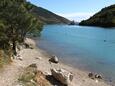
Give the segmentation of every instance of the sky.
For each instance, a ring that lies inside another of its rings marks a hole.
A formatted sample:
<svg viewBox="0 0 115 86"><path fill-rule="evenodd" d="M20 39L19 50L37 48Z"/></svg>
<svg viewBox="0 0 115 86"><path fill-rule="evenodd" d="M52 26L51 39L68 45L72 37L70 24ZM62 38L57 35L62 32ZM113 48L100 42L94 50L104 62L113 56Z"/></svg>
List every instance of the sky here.
<svg viewBox="0 0 115 86"><path fill-rule="evenodd" d="M113 4L115 4L115 0L26 0L38 6L42 7L51 11L57 14L67 18L71 20L79 21L84 20L88 18L94 14L99 11L103 8Z"/></svg>

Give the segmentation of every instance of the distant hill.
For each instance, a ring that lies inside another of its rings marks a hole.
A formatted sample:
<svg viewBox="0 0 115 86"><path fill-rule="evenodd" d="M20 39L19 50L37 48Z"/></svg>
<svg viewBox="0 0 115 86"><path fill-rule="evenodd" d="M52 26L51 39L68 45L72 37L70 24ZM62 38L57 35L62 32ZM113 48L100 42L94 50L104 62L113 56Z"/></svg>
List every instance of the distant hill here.
<svg viewBox="0 0 115 86"><path fill-rule="evenodd" d="M99 12L94 15L87 20L84 20L79 23L79 25L93 26L97 26L106 27L115 27L115 4L104 8Z"/></svg>
<svg viewBox="0 0 115 86"><path fill-rule="evenodd" d="M38 18L42 23L47 24L69 24L70 22L71 21L67 19L56 14L41 7L36 7L38 6L33 5L33 9L32 12L37 18L38 16Z"/></svg>

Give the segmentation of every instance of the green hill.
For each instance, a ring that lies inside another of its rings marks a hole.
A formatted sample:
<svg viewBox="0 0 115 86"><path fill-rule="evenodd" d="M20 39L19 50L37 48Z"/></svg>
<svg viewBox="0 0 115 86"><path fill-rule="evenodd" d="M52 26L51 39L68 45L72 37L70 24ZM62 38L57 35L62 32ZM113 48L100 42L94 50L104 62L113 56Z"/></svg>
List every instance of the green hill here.
<svg viewBox="0 0 115 86"><path fill-rule="evenodd" d="M79 23L79 25L90 26L95 26L108 27L115 27L115 4L104 8L99 12L94 15L87 20L84 20Z"/></svg>
<svg viewBox="0 0 115 86"><path fill-rule="evenodd" d="M34 6L32 12L40 21L46 24L69 24L70 22L71 21L67 19L56 14L45 9L41 7L36 7L38 6L32 5Z"/></svg>

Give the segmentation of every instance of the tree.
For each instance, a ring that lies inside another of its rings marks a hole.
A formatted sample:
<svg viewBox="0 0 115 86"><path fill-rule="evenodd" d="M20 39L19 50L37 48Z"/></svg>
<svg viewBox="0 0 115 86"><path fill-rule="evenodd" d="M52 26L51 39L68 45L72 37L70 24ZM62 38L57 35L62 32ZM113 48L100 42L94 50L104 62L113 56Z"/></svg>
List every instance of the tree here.
<svg viewBox="0 0 115 86"><path fill-rule="evenodd" d="M30 11L32 8L32 6L28 6L30 5L24 0L3 0L1 1L0 2L0 20L5 21L3 22L2 22L5 27L2 29L5 31L0 31L1 32L4 34L5 34L3 38L7 38L5 40L7 44L8 45L12 45L12 50L14 54L15 56L16 54L16 47L17 43L24 42L24 39L27 33L29 33L35 30L38 30L39 32L43 29L40 28L42 28L42 24L30 13Z"/></svg>

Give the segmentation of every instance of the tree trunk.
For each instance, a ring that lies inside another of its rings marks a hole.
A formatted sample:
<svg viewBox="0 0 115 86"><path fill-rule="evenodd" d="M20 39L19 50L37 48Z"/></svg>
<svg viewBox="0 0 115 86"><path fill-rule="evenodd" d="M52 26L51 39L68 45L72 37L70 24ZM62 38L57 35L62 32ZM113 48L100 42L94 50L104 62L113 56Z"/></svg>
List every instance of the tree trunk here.
<svg viewBox="0 0 115 86"><path fill-rule="evenodd" d="M16 49L16 42L17 41L13 40L13 48L12 46L13 53L16 57L17 54Z"/></svg>

